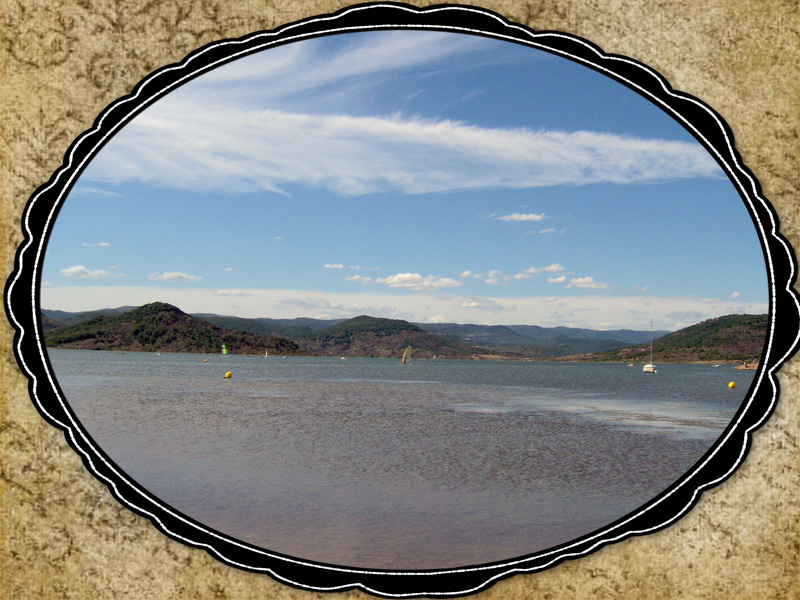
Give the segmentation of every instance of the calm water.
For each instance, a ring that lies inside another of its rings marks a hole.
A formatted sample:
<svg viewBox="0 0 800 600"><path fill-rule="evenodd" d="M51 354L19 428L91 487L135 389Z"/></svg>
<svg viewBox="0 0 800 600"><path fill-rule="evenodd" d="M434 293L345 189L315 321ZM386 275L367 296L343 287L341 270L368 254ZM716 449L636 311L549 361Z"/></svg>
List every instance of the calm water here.
<svg viewBox="0 0 800 600"><path fill-rule="evenodd" d="M403 367L399 360L259 357L50 350L50 358L64 395L91 436L128 475L169 505L210 527L239 539L287 555L346 566L396 569L447 568L512 558L569 541L605 525L641 506L690 469L716 440L743 401L755 372L707 365L662 365L655 376L625 365L475 361L416 360Z"/></svg>

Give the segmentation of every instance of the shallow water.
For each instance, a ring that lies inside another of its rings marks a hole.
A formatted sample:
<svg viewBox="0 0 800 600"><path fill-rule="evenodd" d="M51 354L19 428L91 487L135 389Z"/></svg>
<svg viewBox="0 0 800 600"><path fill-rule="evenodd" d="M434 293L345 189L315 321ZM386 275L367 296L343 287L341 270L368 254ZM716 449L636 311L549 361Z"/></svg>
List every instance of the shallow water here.
<svg viewBox="0 0 800 600"><path fill-rule="evenodd" d="M542 550L587 534L631 512L668 487L701 458L728 425L746 395L755 372L705 365L660 365L658 375L642 374L641 365L430 360L415 360L404 366L398 360L260 357L49 350L50 360L66 399L91 437L126 474L173 508L227 535L282 554L344 566L396 569L445 568L502 560Z"/></svg>

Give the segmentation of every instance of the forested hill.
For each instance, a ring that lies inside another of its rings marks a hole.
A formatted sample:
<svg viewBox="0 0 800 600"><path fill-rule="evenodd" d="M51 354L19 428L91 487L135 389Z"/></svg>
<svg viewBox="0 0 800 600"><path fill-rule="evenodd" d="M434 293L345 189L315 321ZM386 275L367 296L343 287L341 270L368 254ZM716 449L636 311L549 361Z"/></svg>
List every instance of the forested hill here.
<svg viewBox="0 0 800 600"><path fill-rule="evenodd" d="M691 362L698 361L721 362L756 362L760 359L766 340L768 324L768 314L757 315L741 314L720 317L704 321L659 338L653 341L653 354L655 362ZM599 352L587 355L576 355L564 358L570 360L616 361L645 362L650 360L650 344L646 343L610 351Z"/></svg>
<svg viewBox="0 0 800 600"><path fill-rule="evenodd" d="M432 334L404 320L378 318L362 315L317 331L311 331L295 338L297 342L317 354L336 356L357 356L378 358L399 357L407 346L411 346L413 355L419 358L431 358L435 355L441 358L470 358L476 350Z"/></svg>
<svg viewBox="0 0 800 600"><path fill-rule="evenodd" d="M268 350L271 354L300 355L309 354L295 342L279 337L223 329L189 315L174 306L159 302L154 302L114 316L102 314L89 320L73 325L45 331L45 342L48 347L78 349L218 353L224 342L231 354L262 354Z"/></svg>

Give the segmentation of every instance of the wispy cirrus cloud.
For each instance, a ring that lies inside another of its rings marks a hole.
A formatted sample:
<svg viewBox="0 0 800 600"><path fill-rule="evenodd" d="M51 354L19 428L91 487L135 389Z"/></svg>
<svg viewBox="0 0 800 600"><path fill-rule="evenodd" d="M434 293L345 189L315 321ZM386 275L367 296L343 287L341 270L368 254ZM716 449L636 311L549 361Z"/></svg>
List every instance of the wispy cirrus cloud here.
<svg viewBox="0 0 800 600"><path fill-rule="evenodd" d="M324 265L324 268L331 269L343 269L344 267L343 263L338 263L332 264L334 263L329 263Z"/></svg>
<svg viewBox="0 0 800 600"><path fill-rule="evenodd" d="M83 243L82 246L85 247L111 247L111 244L106 242L94 242L92 243Z"/></svg>
<svg viewBox="0 0 800 600"><path fill-rule="evenodd" d="M712 157L698 144L601 132L489 127L443 118L425 118L403 113L386 114L377 108L351 106L381 77L398 77L405 70L426 66L432 71L456 54L464 65L472 60L469 53L485 56L486 40L432 32L385 32L381 35L354 37L334 49L311 41L284 46L219 68L188 83L151 106L122 129L97 156L83 176L87 182L139 181L165 188L242 191L265 190L284 193L291 184L309 185L352 196L384 191L414 194L490 188L520 189L546 186L606 183L626 184L723 175ZM545 217L536 213L514 213L500 217L504 220L536 221Z"/></svg>
<svg viewBox="0 0 800 600"><path fill-rule="evenodd" d="M231 297L244 297L252 295L250 292L244 290L232 289L219 289L213 293L218 296Z"/></svg>
<svg viewBox="0 0 800 600"><path fill-rule="evenodd" d="M514 212L510 214L501 216L496 218L497 220L509 222L508 221L526 222L535 221L540 221L546 218L545 213L538 214L532 213L523 214Z"/></svg>
<svg viewBox="0 0 800 600"><path fill-rule="evenodd" d="M74 193L113 197L121 197L120 193L93 187L81 186L75 187Z"/></svg>
<svg viewBox="0 0 800 600"><path fill-rule="evenodd" d="M82 279L109 279L119 277L120 274L105 270L91 270L82 265L75 265L70 267L60 270L60 274L66 277Z"/></svg>
<svg viewBox="0 0 800 600"><path fill-rule="evenodd" d="M154 281L175 282L193 282L200 281L202 277L188 274L183 272L175 271L176 272L153 273L148 276L148 280Z"/></svg>

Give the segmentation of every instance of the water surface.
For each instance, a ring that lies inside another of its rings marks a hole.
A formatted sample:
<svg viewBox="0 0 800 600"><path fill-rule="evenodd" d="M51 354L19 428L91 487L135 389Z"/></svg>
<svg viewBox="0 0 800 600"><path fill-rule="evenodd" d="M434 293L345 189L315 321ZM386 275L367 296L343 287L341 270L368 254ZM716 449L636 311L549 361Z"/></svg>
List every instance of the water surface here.
<svg viewBox="0 0 800 600"><path fill-rule="evenodd" d="M399 360L229 356L49 350L52 365L68 403L92 438L130 477L172 507L222 533L282 554L344 566L393 569L448 568L508 559L564 543L603 527L643 505L688 471L715 442L743 401L755 373L705 365L660 365L658 375L643 374L640 365L438 360L414 360L404 367Z"/></svg>

